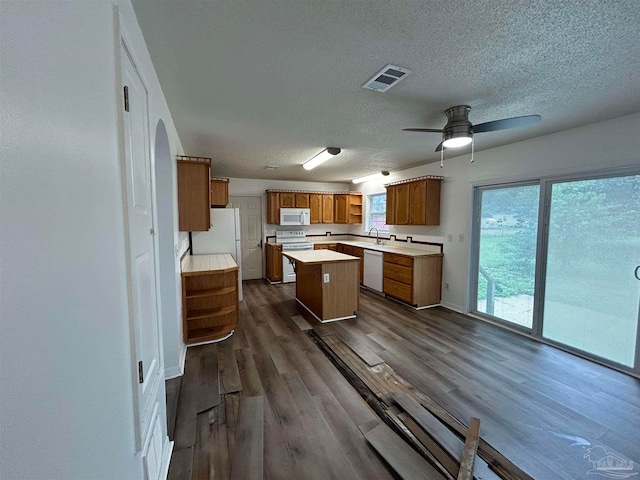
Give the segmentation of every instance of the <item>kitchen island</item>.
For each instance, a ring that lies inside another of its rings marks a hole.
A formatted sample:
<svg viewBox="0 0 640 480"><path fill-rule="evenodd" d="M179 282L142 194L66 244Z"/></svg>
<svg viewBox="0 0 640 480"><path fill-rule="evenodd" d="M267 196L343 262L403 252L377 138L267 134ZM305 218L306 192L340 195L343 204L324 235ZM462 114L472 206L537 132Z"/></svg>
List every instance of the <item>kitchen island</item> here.
<svg viewBox="0 0 640 480"><path fill-rule="evenodd" d="M304 307L318 320L323 323L345 319L354 318L359 304L359 266L360 258L328 250L308 250L295 252L283 252L282 254L295 264L296 280L296 300Z"/></svg>

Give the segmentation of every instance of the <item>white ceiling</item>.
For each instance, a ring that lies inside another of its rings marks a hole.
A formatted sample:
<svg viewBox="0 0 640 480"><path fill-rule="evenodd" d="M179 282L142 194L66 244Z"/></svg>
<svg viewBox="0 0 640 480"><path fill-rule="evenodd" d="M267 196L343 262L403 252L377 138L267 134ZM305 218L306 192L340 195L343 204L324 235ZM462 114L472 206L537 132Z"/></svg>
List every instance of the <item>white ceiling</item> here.
<svg viewBox="0 0 640 480"><path fill-rule="evenodd" d="M406 127L442 128L445 123L444 109L454 105L471 105L470 121L475 124L506 117L540 113L543 121L531 127L475 135L476 151L640 111L640 0L559 0L391 1L367 0L345 1L313 0L133 0L134 7L186 154L212 157L215 176L338 182L382 170L396 171L440 159L434 150L441 139L438 134L401 132ZM388 63L411 69L414 73L384 94L362 89L361 85ZM300 165L325 147L340 147L344 152L311 172ZM280 166L275 172L264 169L267 163Z"/></svg>

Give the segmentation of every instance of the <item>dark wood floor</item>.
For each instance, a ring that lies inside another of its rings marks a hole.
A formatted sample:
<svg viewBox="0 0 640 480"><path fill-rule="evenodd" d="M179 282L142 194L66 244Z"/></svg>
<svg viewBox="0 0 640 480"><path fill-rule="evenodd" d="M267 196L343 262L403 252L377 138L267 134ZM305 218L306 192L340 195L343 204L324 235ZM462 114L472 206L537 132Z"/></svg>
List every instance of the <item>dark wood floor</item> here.
<svg viewBox="0 0 640 480"><path fill-rule="evenodd" d="M634 472L640 472L640 381L526 338L445 309L435 308L418 312L372 294L362 291L357 319L326 324L309 321L319 335L335 334L344 339L367 346L405 379L460 419L481 418L481 437L534 478L593 478L592 465L585 456L589 447L601 446L608 452L634 461ZM189 348L186 373L181 386L174 382L168 386L170 431L175 443L169 478L229 478L233 456L239 453L235 432L240 402L260 396L263 400L264 451L263 465L264 478L392 478L385 465L367 444L357 426L374 422L377 416L291 317L303 313L294 300L295 284L272 286L262 281L245 281L239 326L232 338L218 345ZM204 399L197 392L205 385L210 398ZM218 372L218 383L214 383L213 369ZM171 412L171 405L177 405L175 416Z"/></svg>

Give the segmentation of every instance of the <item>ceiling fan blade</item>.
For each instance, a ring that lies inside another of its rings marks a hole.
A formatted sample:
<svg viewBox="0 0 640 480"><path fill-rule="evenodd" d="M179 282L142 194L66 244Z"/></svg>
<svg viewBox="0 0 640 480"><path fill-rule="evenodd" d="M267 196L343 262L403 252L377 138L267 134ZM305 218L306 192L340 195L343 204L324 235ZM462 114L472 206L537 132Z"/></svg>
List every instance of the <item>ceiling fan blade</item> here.
<svg viewBox="0 0 640 480"><path fill-rule="evenodd" d="M528 116L524 116L508 118L475 125L472 128L473 133L477 133L495 131L520 127L530 125L536 123L541 119L541 115L530 115Z"/></svg>
<svg viewBox="0 0 640 480"><path fill-rule="evenodd" d="M444 131L441 129L434 129L416 128L406 128L401 131L418 132L428 132L437 133L441 133Z"/></svg>
<svg viewBox="0 0 640 480"><path fill-rule="evenodd" d="M436 147L435 152L439 152L444 149L447 149L447 147L443 147L444 140L442 141L441 141L439 145Z"/></svg>

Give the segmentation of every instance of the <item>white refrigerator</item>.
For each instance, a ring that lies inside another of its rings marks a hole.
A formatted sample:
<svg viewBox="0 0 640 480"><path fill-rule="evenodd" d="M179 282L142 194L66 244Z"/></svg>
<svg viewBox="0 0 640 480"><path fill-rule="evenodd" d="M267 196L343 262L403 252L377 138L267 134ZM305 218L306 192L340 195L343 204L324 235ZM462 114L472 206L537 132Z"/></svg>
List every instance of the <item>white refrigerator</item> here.
<svg viewBox="0 0 640 480"><path fill-rule="evenodd" d="M211 208L211 220L212 226L208 232L192 232L192 252L194 255L205 254L219 254L228 253L232 255L239 268L238 274L239 288L239 300L243 301L242 288L242 263L241 240L241 229L239 213L239 209L235 208Z"/></svg>

